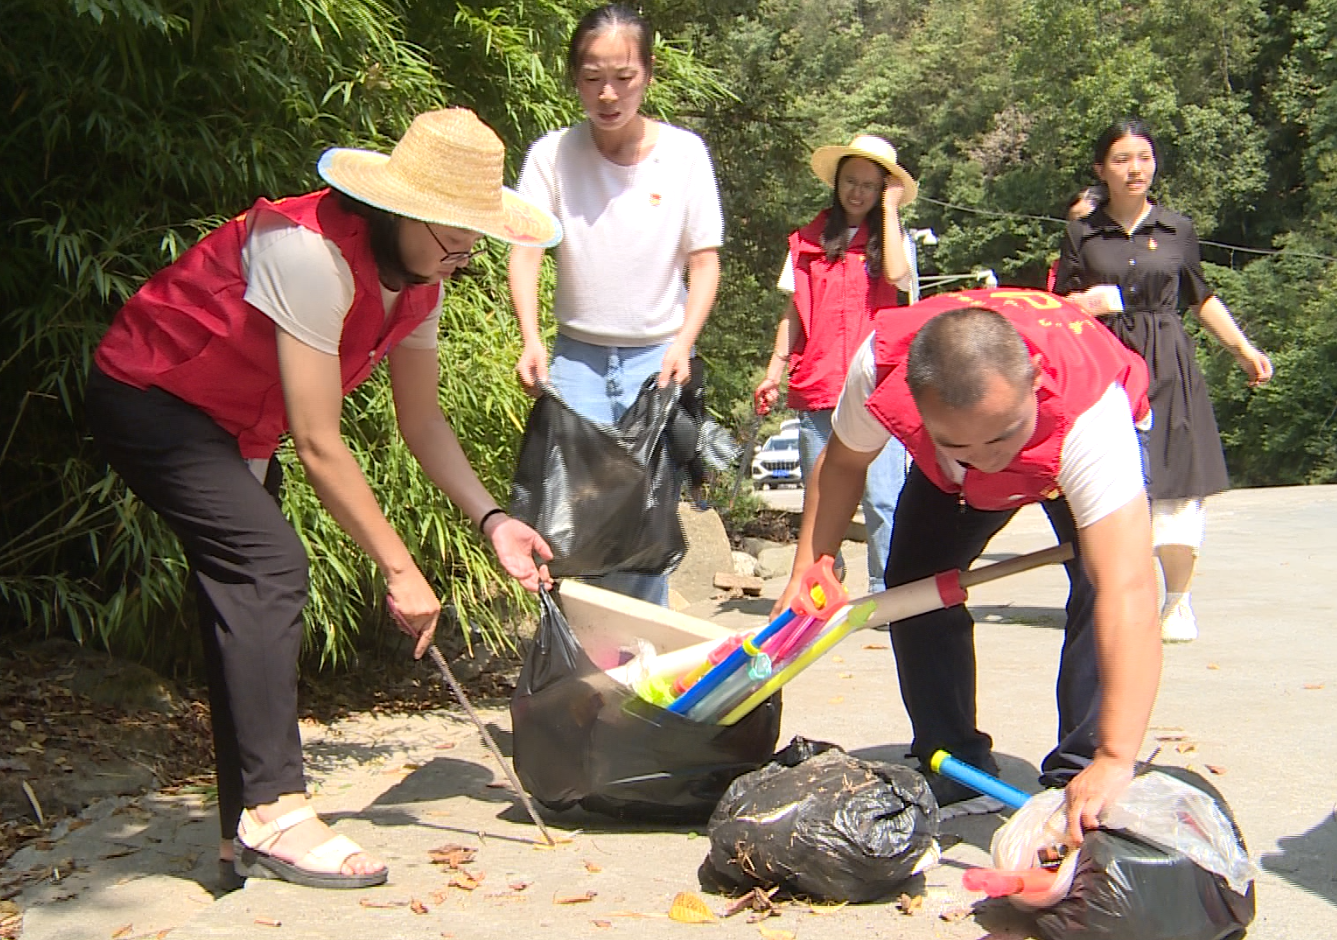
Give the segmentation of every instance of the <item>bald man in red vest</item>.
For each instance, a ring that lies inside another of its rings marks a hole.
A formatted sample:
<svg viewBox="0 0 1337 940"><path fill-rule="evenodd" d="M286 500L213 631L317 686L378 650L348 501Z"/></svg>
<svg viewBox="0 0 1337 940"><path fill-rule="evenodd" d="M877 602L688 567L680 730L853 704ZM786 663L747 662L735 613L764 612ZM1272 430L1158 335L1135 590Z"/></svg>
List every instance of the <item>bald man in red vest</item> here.
<svg viewBox="0 0 1337 940"><path fill-rule="evenodd" d="M818 557L835 553L856 507L866 469L891 434L901 440L915 461L898 503L885 583L890 588L947 570L968 568L1021 505L1041 503L1059 539L1073 545L1065 638L1058 676L1059 744L1042 762L1042 784L1066 788L1071 836L1075 842L1130 780L1158 688L1161 662L1149 512L1143 477L1139 432L1150 423L1145 364L1078 306L1037 290L995 289L944 294L907 308L887 311L852 363L833 421L833 434L808 487L794 572L776 610L789 603L802 573ZM937 749L995 773L991 738L976 727L973 619L963 605L900 621L891 628L902 696L914 729L913 751L925 769ZM975 795L955 782L927 773L941 806Z"/></svg>

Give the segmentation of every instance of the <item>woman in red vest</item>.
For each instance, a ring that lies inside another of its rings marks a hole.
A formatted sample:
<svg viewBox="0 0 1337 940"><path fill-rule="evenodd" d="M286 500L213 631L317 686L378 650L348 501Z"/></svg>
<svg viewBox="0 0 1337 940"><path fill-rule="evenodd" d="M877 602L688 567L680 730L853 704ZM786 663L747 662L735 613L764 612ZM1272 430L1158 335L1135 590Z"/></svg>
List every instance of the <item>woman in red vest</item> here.
<svg viewBox="0 0 1337 940"><path fill-rule="evenodd" d="M224 887L237 887L244 876L273 877L312 887L363 887L385 882L387 867L347 838L333 834L307 801L297 717L297 668L308 589L308 560L300 539L279 508L280 463L274 456L282 434L290 434L308 479L325 507L377 564L420 658L431 643L441 604L399 535L391 528L339 430L342 398L388 357L400 433L430 479L478 525L508 572L533 591L548 574L532 558L552 556L533 529L505 515L474 473L438 403L437 331L445 280L466 264L482 234L516 244L552 244L561 237L557 220L502 187L503 145L492 130L465 109L420 114L390 155L337 148L324 153L317 169L332 189L272 202L261 198L249 211L221 226L148 282L121 309L96 352L85 404L95 439L126 484L167 522L183 544L197 596L210 693L221 821L220 874Z"/></svg>
<svg viewBox="0 0 1337 940"><path fill-rule="evenodd" d="M878 312L899 305L898 287L908 292L913 282L911 255L897 210L917 197L917 182L898 163L895 147L877 136L857 136L849 146L820 147L811 158L813 171L832 191L830 205L805 226L790 234L787 260L777 286L794 297L779 325L766 375L753 394L758 413L766 414L779 398L779 384L788 366L787 407L798 411L800 465L805 483L811 479L813 466L830 437L832 416L852 357L872 330ZM867 535L869 592L882 590L896 504L906 475L906 450L893 437L869 470L863 505Z"/></svg>

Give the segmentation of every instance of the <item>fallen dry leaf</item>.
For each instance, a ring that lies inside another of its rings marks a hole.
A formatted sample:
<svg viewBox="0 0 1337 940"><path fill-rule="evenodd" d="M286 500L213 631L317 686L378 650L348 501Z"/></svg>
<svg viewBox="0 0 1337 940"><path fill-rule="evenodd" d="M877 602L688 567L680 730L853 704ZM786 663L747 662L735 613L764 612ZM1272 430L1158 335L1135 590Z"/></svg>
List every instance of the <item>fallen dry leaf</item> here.
<svg viewBox="0 0 1337 940"><path fill-rule="evenodd" d="M848 905L849 901L843 901L834 904L816 905L810 905L807 909L807 913L818 915L827 915L832 914L842 909Z"/></svg>
<svg viewBox="0 0 1337 940"><path fill-rule="evenodd" d="M669 919L684 923L702 923L713 922L717 919L701 898L689 892L681 892L674 897L669 912Z"/></svg>
<svg viewBox="0 0 1337 940"><path fill-rule="evenodd" d="M554 898L554 904L565 905L583 903L591 901L597 896L597 892L591 890L578 895L560 896Z"/></svg>
<svg viewBox="0 0 1337 940"><path fill-rule="evenodd" d="M840 673L838 678L845 679L851 679L854 677L853 673Z"/></svg>
<svg viewBox="0 0 1337 940"><path fill-rule="evenodd" d="M921 910L924 900L923 896L912 896L902 893L897 900L897 906L901 913L908 916L916 914Z"/></svg>
<svg viewBox="0 0 1337 940"><path fill-rule="evenodd" d="M1206 769L1211 773L1215 775L1224 775L1227 769L1222 766L1210 764L1205 764Z"/></svg>
<svg viewBox="0 0 1337 940"><path fill-rule="evenodd" d="M1324 683L1305 683L1303 687L1306 690L1320 690L1324 688Z"/></svg>
<svg viewBox="0 0 1337 940"><path fill-rule="evenodd" d="M836 696L828 699L828 704L834 705L843 703L845 697L841 696Z"/></svg>
<svg viewBox="0 0 1337 940"><path fill-rule="evenodd" d="M1155 740L1162 742L1176 742L1186 740L1187 736L1183 734L1167 734L1163 735L1157 735Z"/></svg>
<svg viewBox="0 0 1337 940"><path fill-rule="evenodd" d="M796 934L791 931L775 929L762 928L758 928L761 936L766 940L795 940Z"/></svg>
<svg viewBox="0 0 1337 940"><path fill-rule="evenodd" d="M465 864L472 862L476 856L476 849L456 844L448 844L429 850L429 856L432 863L443 865L451 869L459 869Z"/></svg>
<svg viewBox="0 0 1337 940"><path fill-rule="evenodd" d="M514 891L519 892L526 890L531 884L531 882L525 881L515 881L508 884L509 888Z"/></svg>
<svg viewBox="0 0 1337 940"><path fill-rule="evenodd" d="M410 910L415 914L424 915L428 913L428 908L419 899L413 899L409 905Z"/></svg>
<svg viewBox="0 0 1337 940"><path fill-rule="evenodd" d="M584 862L584 866L587 871L591 873L598 873L602 871L602 867L588 860Z"/></svg>
<svg viewBox="0 0 1337 940"><path fill-rule="evenodd" d="M359 900L360 906L371 909L388 909L409 906L410 900L379 900L364 898Z"/></svg>
<svg viewBox="0 0 1337 940"><path fill-rule="evenodd" d="M1205 667L1209 670L1215 671L1220 669L1219 665L1215 663L1210 663Z"/></svg>
<svg viewBox="0 0 1337 940"><path fill-rule="evenodd" d="M603 929L610 928L612 925L611 921L595 919L592 922L595 927Z"/></svg>
<svg viewBox="0 0 1337 940"><path fill-rule="evenodd" d="M434 746L435 749L442 750L452 749L457 745L451 741L446 743L441 743Z"/></svg>
<svg viewBox="0 0 1337 940"><path fill-rule="evenodd" d="M959 907L946 910L939 914L940 919L950 923L954 923L963 919L971 914L971 908Z"/></svg>
<svg viewBox="0 0 1337 940"><path fill-rule="evenodd" d="M755 887L750 891L730 904L723 913L723 917L732 917L741 911L749 909L755 912L771 912L774 908L774 904L771 899L771 895L778 890L778 885L769 892L763 891L760 887Z"/></svg>
<svg viewBox="0 0 1337 940"><path fill-rule="evenodd" d="M889 648L886 644L871 644L871 643L863 646L862 648L866 650L885 650Z"/></svg>
<svg viewBox="0 0 1337 940"><path fill-rule="evenodd" d="M132 932L133 927L133 923L127 923L111 933L112 940L118 940L128 935Z"/></svg>
<svg viewBox="0 0 1337 940"><path fill-rule="evenodd" d="M461 869L453 874L448 882L448 886L462 889L468 891L475 891L479 886L480 879L469 873L468 871Z"/></svg>
<svg viewBox="0 0 1337 940"><path fill-rule="evenodd" d="M23 914L17 903L9 900L0 901L0 937L4 940L16 940L21 935L23 927Z"/></svg>
<svg viewBox="0 0 1337 940"><path fill-rule="evenodd" d="M280 920L267 917L255 917L254 923L261 926L275 927L279 927L282 925Z"/></svg>
<svg viewBox="0 0 1337 940"><path fill-rule="evenodd" d="M1176 752L1183 754L1190 753L1196 751L1196 745L1191 743L1184 742L1176 745Z"/></svg>

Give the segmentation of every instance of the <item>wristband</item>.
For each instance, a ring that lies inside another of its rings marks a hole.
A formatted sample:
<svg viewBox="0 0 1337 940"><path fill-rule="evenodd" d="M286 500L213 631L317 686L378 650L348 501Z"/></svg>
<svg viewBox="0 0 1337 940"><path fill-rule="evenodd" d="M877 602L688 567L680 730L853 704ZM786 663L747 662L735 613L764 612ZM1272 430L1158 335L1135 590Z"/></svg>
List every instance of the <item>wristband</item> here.
<svg viewBox="0 0 1337 940"><path fill-rule="evenodd" d="M495 515L499 514L506 515L506 511L500 507L495 507L483 515L478 522L478 526L480 533L484 533L487 521Z"/></svg>

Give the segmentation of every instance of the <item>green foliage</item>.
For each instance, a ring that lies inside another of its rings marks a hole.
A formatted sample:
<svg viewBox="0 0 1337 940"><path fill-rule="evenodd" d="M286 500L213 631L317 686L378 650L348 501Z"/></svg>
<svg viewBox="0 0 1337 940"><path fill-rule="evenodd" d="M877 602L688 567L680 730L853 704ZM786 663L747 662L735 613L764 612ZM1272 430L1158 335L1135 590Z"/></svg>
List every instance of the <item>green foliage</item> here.
<svg viewBox="0 0 1337 940"><path fill-rule="evenodd" d="M174 537L106 469L82 430L82 386L97 342L116 309L145 278L260 195L281 196L317 188L314 159L330 145L390 148L417 112L450 103L473 106L508 142L512 173L529 140L580 115L560 65L577 7L557 1L450 5L412 0L15 0L0 7L0 95L10 119L0 139L6 173L0 183L0 217L17 221L0 229L0 282L5 330L15 340L0 362L0 389L13 406L0 450L0 596L7 606L0 627L61 631L163 664L183 661L194 645L183 595L184 562ZM465 520L426 481L395 432L388 380L382 369L345 404L345 433L396 529L401 532L429 579L494 644L524 598ZM505 292L504 256L498 249L474 274L449 286L442 351L442 402L486 486L504 502L527 403L510 370L519 352ZM369 561L320 507L290 449L284 448L285 506L311 553L313 593L308 613L308 643L324 663L345 658L360 626L384 624L383 583ZM661 42L653 108L666 115L684 102L698 106L723 94L712 74L687 50Z"/></svg>

